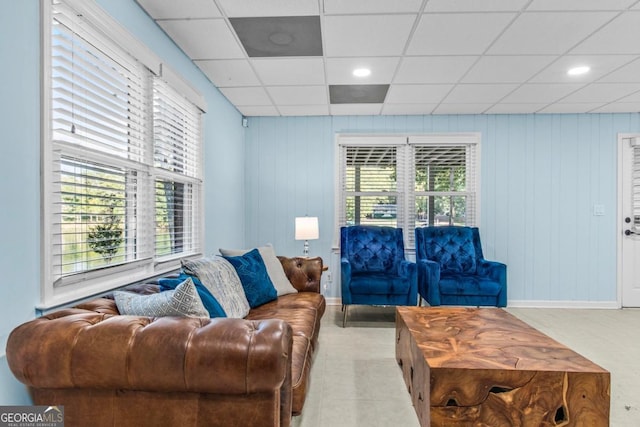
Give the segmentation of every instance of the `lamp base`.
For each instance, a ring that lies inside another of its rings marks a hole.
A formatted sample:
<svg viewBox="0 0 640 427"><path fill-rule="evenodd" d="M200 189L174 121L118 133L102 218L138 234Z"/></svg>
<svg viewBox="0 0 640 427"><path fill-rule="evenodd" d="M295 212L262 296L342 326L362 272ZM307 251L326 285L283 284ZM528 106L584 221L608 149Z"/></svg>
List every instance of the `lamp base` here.
<svg viewBox="0 0 640 427"><path fill-rule="evenodd" d="M305 240L304 243L303 251L303 255L304 257L308 257L309 255L309 245L308 240Z"/></svg>

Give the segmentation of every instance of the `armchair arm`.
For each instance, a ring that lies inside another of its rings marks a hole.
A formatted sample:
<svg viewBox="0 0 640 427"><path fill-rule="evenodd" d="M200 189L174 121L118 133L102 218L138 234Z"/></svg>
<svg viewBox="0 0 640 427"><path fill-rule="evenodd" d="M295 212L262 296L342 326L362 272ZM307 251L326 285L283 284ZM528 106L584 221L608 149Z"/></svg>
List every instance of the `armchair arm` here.
<svg viewBox="0 0 640 427"><path fill-rule="evenodd" d="M406 260L402 260L398 265L398 275L402 277L409 277L414 274L415 274L417 270L416 263L411 261Z"/></svg>
<svg viewBox="0 0 640 427"><path fill-rule="evenodd" d="M8 338L6 354L10 368L17 379L32 388L70 388L117 389L147 391L240 394L275 391L291 379L290 356L293 342L291 326L280 320L254 321L224 318L210 319L171 317L156 318L105 314L76 309L58 311L23 324L14 329Z"/></svg>
<svg viewBox="0 0 640 427"><path fill-rule="evenodd" d="M341 269L341 290L342 304L352 304L350 287L352 271L350 261L349 263L348 259L343 257L340 261Z"/></svg>
<svg viewBox="0 0 640 427"><path fill-rule="evenodd" d="M406 260L402 260L398 266L398 272L399 276L406 278L410 284L408 305L415 305L417 302L418 289L417 276L417 264L414 262Z"/></svg>
<svg viewBox="0 0 640 427"><path fill-rule="evenodd" d="M479 259L477 265L477 273L482 276L490 278L501 285L501 290L498 296L498 300L497 305L500 307L505 307L507 300L507 266L503 263L492 261L488 261L484 259Z"/></svg>
<svg viewBox="0 0 640 427"><path fill-rule="evenodd" d="M420 294L433 306L440 306L440 301L439 283L440 281L440 267L439 263L425 259L417 259L418 281L418 289Z"/></svg>

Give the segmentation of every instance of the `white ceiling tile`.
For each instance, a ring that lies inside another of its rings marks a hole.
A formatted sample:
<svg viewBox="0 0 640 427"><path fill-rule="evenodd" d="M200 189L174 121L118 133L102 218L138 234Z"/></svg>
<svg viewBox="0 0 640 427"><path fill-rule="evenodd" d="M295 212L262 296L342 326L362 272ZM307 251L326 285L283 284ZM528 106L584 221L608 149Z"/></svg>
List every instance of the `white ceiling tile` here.
<svg viewBox="0 0 640 427"><path fill-rule="evenodd" d="M549 114L556 113L587 113L592 111L602 106L602 103L557 103L550 105L539 111L539 113Z"/></svg>
<svg viewBox="0 0 640 427"><path fill-rule="evenodd" d="M549 11L560 10L570 11L585 10L623 10L625 9L636 0L563 0L533 0L531 4L527 7L527 10L545 10Z"/></svg>
<svg viewBox="0 0 640 427"><path fill-rule="evenodd" d="M640 83L634 84L600 83L595 83L589 85L562 99L562 103L588 103L611 102L629 95L640 89Z"/></svg>
<svg viewBox="0 0 640 427"><path fill-rule="evenodd" d="M320 58L275 58L271 59L253 59L252 64L263 84L269 86L292 85L316 85L325 83L323 60Z"/></svg>
<svg viewBox="0 0 640 427"><path fill-rule="evenodd" d="M503 103L526 104L533 104L538 103L549 104L577 90L585 85L577 83L572 84L567 83L565 84L526 84L521 86L500 101Z"/></svg>
<svg viewBox="0 0 640 427"><path fill-rule="evenodd" d="M181 20L159 21L158 23L187 54L192 59L223 59L244 58L244 53L224 19L204 19L202 20Z"/></svg>
<svg viewBox="0 0 640 427"><path fill-rule="evenodd" d="M636 83L640 82L640 58L632 62L607 75L600 80L600 82L621 82Z"/></svg>
<svg viewBox="0 0 640 427"><path fill-rule="evenodd" d="M385 103L382 112L383 115L428 115L432 113L432 112L438 104L393 104Z"/></svg>
<svg viewBox="0 0 640 427"><path fill-rule="evenodd" d="M379 115L383 104L330 104L330 113L333 115Z"/></svg>
<svg viewBox="0 0 640 427"><path fill-rule="evenodd" d="M496 37L501 33L503 29L516 15L512 13L455 13L453 14L423 14L407 50L407 55L467 55L482 54Z"/></svg>
<svg viewBox="0 0 640 427"><path fill-rule="evenodd" d="M422 0L349 0L324 0L324 12L327 14L358 14L381 13L391 13L418 12L422 4Z"/></svg>
<svg viewBox="0 0 640 427"><path fill-rule="evenodd" d="M327 104L323 105L307 105L285 106L279 106L278 108L280 112L283 116L324 116L329 115L329 108Z"/></svg>
<svg viewBox="0 0 640 427"><path fill-rule="evenodd" d="M310 105L327 104L328 100L327 94L327 90L325 86L276 86L272 87L267 87L267 90L276 105Z"/></svg>
<svg viewBox="0 0 640 427"><path fill-rule="evenodd" d="M640 103L640 91L630 94L630 95L620 99L619 102L624 103Z"/></svg>
<svg viewBox="0 0 640 427"><path fill-rule="evenodd" d="M471 103L469 104L465 103L463 104L441 104L434 110L433 114L481 114L483 113L492 106L492 104L484 103Z"/></svg>
<svg viewBox="0 0 640 427"><path fill-rule="evenodd" d="M640 12L628 12L619 16L595 34L590 37L571 51L575 53L591 54L595 53L610 54L640 54Z"/></svg>
<svg viewBox="0 0 640 427"><path fill-rule="evenodd" d="M457 83L460 79L477 59L479 57L473 56L434 56L432 57L407 57L402 60L400 67L393 83Z"/></svg>
<svg viewBox="0 0 640 427"><path fill-rule="evenodd" d="M248 17L271 16L310 16L319 14L318 4L318 0L244 0L240 1L236 0L217 0L221 7L229 17Z"/></svg>
<svg viewBox="0 0 640 427"><path fill-rule="evenodd" d="M515 84L466 84L455 86L442 103L451 104L462 104L485 103L495 103L517 87Z"/></svg>
<svg viewBox="0 0 640 427"><path fill-rule="evenodd" d="M391 87L384 102L395 104L410 104L414 103L433 104L439 104L442 100L453 87L453 85L400 85L394 84Z"/></svg>
<svg viewBox="0 0 640 427"><path fill-rule="evenodd" d="M552 64L530 80L530 82L541 83L588 83L596 80L615 69L633 60L634 56L626 55L568 55L560 58ZM589 66L591 69L588 73L577 76L570 76L566 73L569 69L578 66Z"/></svg>
<svg viewBox="0 0 640 427"><path fill-rule="evenodd" d="M516 83L526 81L554 60L556 56L516 56L485 56L481 58L465 76L462 81L464 83Z"/></svg>
<svg viewBox="0 0 640 427"><path fill-rule="evenodd" d="M399 57L376 58L327 58L326 62L327 84L386 84L391 82L394 75L400 59ZM367 68L371 70L371 75L366 77L357 77L353 76L353 70L358 68Z"/></svg>
<svg viewBox="0 0 640 427"><path fill-rule="evenodd" d="M215 4L212 0L183 0L179 1L171 0L136 0L146 11L152 18L157 19L211 18L223 17Z"/></svg>
<svg viewBox="0 0 640 427"><path fill-rule="evenodd" d="M273 106L237 106L238 110L245 116L251 117L252 116L280 116L279 111Z"/></svg>
<svg viewBox="0 0 640 427"><path fill-rule="evenodd" d="M425 11L430 12L481 12L504 11L519 11L526 4L528 0L485 0L481 1L475 0L430 0L426 6Z"/></svg>
<svg viewBox="0 0 640 427"><path fill-rule="evenodd" d="M248 60L244 59L239 59L235 60L204 60L194 61L196 64L216 86L221 87L246 86L259 86L260 82L250 65Z"/></svg>
<svg viewBox="0 0 640 427"><path fill-rule="evenodd" d="M619 102L611 104L607 104L599 108L594 109L592 112L597 113L635 113L640 112L640 102L632 103Z"/></svg>
<svg viewBox="0 0 640 427"><path fill-rule="evenodd" d="M323 36L325 40L325 55L329 57L352 56L364 57L369 56L398 56L403 53L410 32L417 15L368 15L366 16L327 16L324 21Z"/></svg>
<svg viewBox="0 0 640 427"><path fill-rule="evenodd" d="M203 72L242 113L249 116L343 115L474 114L505 114L603 112L637 112L640 102L640 0L251 0L136 0ZM318 16L322 24L324 57L248 58L229 22L231 17ZM340 85L367 84L391 84L384 104L329 104L327 84ZM592 68L587 75L571 78L565 73L569 67L585 63ZM371 68L372 75L363 79L352 77L352 69L364 66Z"/></svg>
<svg viewBox="0 0 640 427"><path fill-rule="evenodd" d="M548 104L541 104L537 103L529 104L507 104L502 103L494 105L485 112L487 114L528 114L535 113L545 107Z"/></svg>
<svg viewBox="0 0 640 427"><path fill-rule="evenodd" d="M237 106L259 106L272 105L272 103L263 87L231 87L229 88L220 88L220 90L230 102Z"/></svg>
<svg viewBox="0 0 640 427"><path fill-rule="evenodd" d="M500 37L489 50L488 54L561 54L589 35L614 16L615 12L531 12L520 15L515 21Z"/></svg>

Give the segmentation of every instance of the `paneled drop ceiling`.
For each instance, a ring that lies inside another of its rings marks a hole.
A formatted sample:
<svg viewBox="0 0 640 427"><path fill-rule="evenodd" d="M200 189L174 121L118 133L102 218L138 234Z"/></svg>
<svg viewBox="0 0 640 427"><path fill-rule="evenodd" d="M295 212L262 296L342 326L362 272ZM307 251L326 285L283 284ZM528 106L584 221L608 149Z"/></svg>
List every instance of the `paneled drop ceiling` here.
<svg viewBox="0 0 640 427"><path fill-rule="evenodd" d="M237 108L244 116L359 115L555 113L616 112L640 112L640 0L163 0L136 0ZM590 72L570 77L566 71L575 66L589 66ZM370 68L370 76L354 77L353 69Z"/></svg>

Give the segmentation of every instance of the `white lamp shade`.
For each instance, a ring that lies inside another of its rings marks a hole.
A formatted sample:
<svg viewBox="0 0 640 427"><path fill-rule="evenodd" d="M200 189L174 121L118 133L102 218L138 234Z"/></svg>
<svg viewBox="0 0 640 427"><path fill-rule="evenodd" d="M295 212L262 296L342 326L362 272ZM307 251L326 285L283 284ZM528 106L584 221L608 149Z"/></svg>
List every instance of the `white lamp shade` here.
<svg viewBox="0 0 640 427"><path fill-rule="evenodd" d="M311 240L319 238L319 232L318 217L295 217L295 240Z"/></svg>

